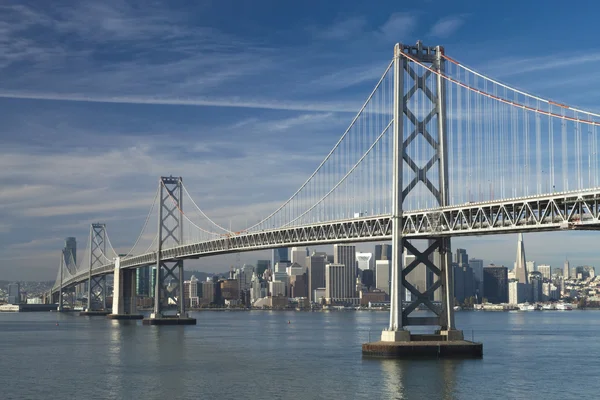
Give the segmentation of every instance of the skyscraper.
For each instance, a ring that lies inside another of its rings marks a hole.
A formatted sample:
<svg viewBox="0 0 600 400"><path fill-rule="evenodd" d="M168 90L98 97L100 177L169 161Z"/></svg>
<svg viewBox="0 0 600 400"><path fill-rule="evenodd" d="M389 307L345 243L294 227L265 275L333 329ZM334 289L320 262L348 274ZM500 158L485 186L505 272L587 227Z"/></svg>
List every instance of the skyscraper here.
<svg viewBox="0 0 600 400"><path fill-rule="evenodd" d="M522 233L518 233L518 240L516 258L515 266L514 270L516 279L523 284L528 284L528 274L524 246Z"/></svg>
<svg viewBox="0 0 600 400"><path fill-rule="evenodd" d="M289 262L289 255L288 248L278 248L272 250L272 255L271 266L276 266L274 265L278 262Z"/></svg>
<svg viewBox="0 0 600 400"><path fill-rule="evenodd" d="M308 248L298 247L292 247L291 252L291 263L295 263L300 265L301 266L305 267L306 259L306 258L309 254L308 253Z"/></svg>
<svg viewBox="0 0 600 400"><path fill-rule="evenodd" d="M150 288L151 280L150 276L151 270L151 266L147 266L136 269L136 287L137 295L146 297L150 296L151 291Z"/></svg>
<svg viewBox="0 0 600 400"><path fill-rule="evenodd" d="M257 262L256 271L256 275L260 278L263 274L265 270L269 269L271 265L271 261L269 260L258 260Z"/></svg>
<svg viewBox="0 0 600 400"><path fill-rule="evenodd" d="M544 279L549 280L551 279L551 266L547 265L539 265L538 268L538 270L542 275Z"/></svg>
<svg viewBox="0 0 600 400"><path fill-rule="evenodd" d="M375 279L375 287L380 290L390 295L390 261L386 260L376 260Z"/></svg>
<svg viewBox="0 0 600 400"><path fill-rule="evenodd" d="M308 276L308 296L311 301L317 301L314 298L314 290L321 288L325 288L326 281L325 280L325 267L327 259L326 253L322 253L313 252L312 256L306 257L306 264Z"/></svg>
<svg viewBox="0 0 600 400"><path fill-rule="evenodd" d="M502 266L491 265L483 268L484 286L484 291L483 296L491 303L496 304L508 302L508 268Z"/></svg>
<svg viewBox="0 0 600 400"><path fill-rule="evenodd" d="M8 285L8 299L7 299L9 304L20 304L20 284L18 283L12 283Z"/></svg>
<svg viewBox="0 0 600 400"><path fill-rule="evenodd" d="M567 280L568 279L571 277L570 274L570 267L568 259L567 261L566 259L564 264L563 271L563 279Z"/></svg>
<svg viewBox="0 0 600 400"><path fill-rule="evenodd" d="M357 275L356 270L356 249L354 245L334 244L334 264L339 265L341 264L346 266L345 273L345 278L344 285L346 285L348 289L348 298L356 298L356 288L355 284Z"/></svg>
<svg viewBox="0 0 600 400"><path fill-rule="evenodd" d="M387 260L391 261L392 259L392 245L388 244L377 244L379 245L375 245L375 255L374 257L375 261L380 260Z"/></svg>
<svg viewBox="0 0 600 400"><path fill-rule="evenodd" d="M326 292L325 298L332 302L337 302L341 300L345 302L352 298L356 298L356 289L355 285L349 286L348 283L348 275L352 275L350 269L346 264L327 264L325 272L326 282L325 288Z"/></svg>
<svg viewBox="0 0 600 400"><path fill-rule="evenodd" d="M65 250L72 255L73 262L76 264L77 262L77 247L76 238L74 237L67 237L65 240Z"/></svg>

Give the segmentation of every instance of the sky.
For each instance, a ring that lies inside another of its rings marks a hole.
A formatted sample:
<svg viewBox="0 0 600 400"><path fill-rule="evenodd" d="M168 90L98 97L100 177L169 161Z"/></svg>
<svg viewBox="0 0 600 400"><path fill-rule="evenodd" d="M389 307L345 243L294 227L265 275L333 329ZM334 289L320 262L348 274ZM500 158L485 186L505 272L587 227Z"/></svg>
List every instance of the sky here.
<svg viewBox="0 0 600 400"><path fill-rule="evenodd" d="M0 12L0 280L54 280L65 236L74 236L83 247L92 222L106 222L112 243L118 252L129 250L141 230L161 175L182 176L190 195L211 218L223 225L239 229L274 210L301 185L337 141L389 63L395 42L443 45L449 56L505 83L551 99L593 111L600 112L600 73L596 67L600 58L596 19L600 6L591 1L578 2L576 7L565 1L531 2L431 1L381 1L376 3L359 1L123 1L38 1L2 1ZM526 258L559 267L567 256L572 264L600 265L594 232L525 234ZM516 234L454 239L453 247L465 247L471 256L511 267L516 253ZM225 271L238 260L234 254L189 262L186 267L212 272ZM254 263L258 259L269 258L267 252L241 253L240 262ZM358 248L369 251L374 244L364 244Z"/></svg>

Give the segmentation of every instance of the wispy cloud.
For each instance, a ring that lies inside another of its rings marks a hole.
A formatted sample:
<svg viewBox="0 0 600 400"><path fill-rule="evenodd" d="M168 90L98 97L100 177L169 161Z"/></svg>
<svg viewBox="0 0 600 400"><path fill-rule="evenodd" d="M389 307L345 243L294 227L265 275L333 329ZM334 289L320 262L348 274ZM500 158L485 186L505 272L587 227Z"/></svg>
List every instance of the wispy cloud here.
<svg viewBox="0 0 600 400"><path fill-rule="evenodd" d="M316 37L319 38L331 40L345 40L354 38L358 35L362 34L365 30L367 23L366 19L363 17L351 17L349 18L337 21L325 29L316 32Z"/></svg>
<svg viewBox="0 0 600 400"><path fill-rule="evenodd" d="M454 34L465 22L467 16L461 15L457 16L451 16L443 18L437 21L432 27L429 33L429 36L445 38L450 36Z"/></svg>

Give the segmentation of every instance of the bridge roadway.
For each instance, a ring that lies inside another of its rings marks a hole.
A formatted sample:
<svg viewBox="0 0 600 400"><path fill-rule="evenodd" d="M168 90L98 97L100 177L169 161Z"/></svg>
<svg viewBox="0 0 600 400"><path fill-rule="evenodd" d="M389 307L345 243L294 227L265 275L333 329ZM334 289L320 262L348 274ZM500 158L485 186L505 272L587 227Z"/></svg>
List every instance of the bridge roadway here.
<svg viewBox="0 0 600 400"><path fill-rule="evenodd" d="M517 198L403 212L403 235L407 239L446 236L472 236L523 232L569 230L600 230L600 188L579 191L562 192L524 198ZM161 258L166 261L180 259L194 259L215 255L282 247L391 240L391 215L379 215L337 221L319 222L309 225L282 228L235 235L227 235L217 239L165 249L161 251ZM156 251L120 260L120 268L136 268L156 264ZM88 270L64 280L63 288L88 280ZM114 273L114 262L92 270L92 276ZM52 292L56 292L59 287L53 287Z"/></svg>

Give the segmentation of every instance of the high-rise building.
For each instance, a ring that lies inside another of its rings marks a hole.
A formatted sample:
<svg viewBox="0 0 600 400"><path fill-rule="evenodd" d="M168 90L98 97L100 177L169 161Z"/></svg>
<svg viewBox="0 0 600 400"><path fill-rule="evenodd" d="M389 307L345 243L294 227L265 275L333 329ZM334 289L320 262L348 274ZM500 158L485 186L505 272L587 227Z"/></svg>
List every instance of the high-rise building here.
<svg viewBox="0 0 600 400"><path fill-rule="evenodd" d="M290 262L288 248L278 248L272 250L272 255L271 266L276 266L274 265L278 262Z"/></svg>
<svg viewBox="0 0 600 400"><path fill-rule="evenodd" d="M295 298L304 297L308 297L307 288L307 276L304 272L303 274L294 275L290 277L290 297Z"/></svg>
<svg viewBox="0 0 600 400"><path fill-rule="evenodd" d="M432 285L433 279L433 275L424 263L419 263L406 277L407 282L416 288L419 292L423 293ZM415 256L409 253L407 249L405 249L403 255L403 270L410 266L410 264L414 262L416 258ZM413 296L409 290L405 290L406 300L412 300ZM430 299L433 300L433 294ZM386 293L390 293L388 289Z"/></svg>
<svg viewBox="0 0 600 400"><path fill-rule="evenodd" d="M136 268L136 291L138 296L149 297L151 292L150 287L151 281L151 266L144 266L146 267Z"/></svg>
<svg viewBox="0 0 600 400"><path fill-rule="evenodd" d="M347 298L357 298L356 291L355 282L357 274L356 271L356 249L354 245L336 244L334 246L334 263L332 264L338 265L342 264L346 266L346 272L344 284L349 290Z"/></svg>
<svg viewBox="0 0 600 400"><path fill-rule="evenodd" d="M308 293L310 301L317 301L313 297L316 289L325 287L325 268L327 257L326 253L322 253L313 252L312 256L306 257L306 264L308 276L307 278L308 282Z"/></svg>
<svg viewBox="0 0 600 400"><path fill-rule="evenodd" d="M240 269L235 270L234 278L239 281L239 287L241 291L246 291L250 289L252 275L254 272L254 266L245 264Z"/></svg>
<svg viewBox="0 0 600 400"><path fill-rule="evenodd" d="M8 299L7 299L9 304L19 304L21 303L20 296L20 284L18 283L10 283L8 286Z"/></svg>
<svg viewBox="0 0 600 400"><path fill-rule="evenodd" d="M531 291L531 295L530 298L531 302L539 302L543 301L543 276L541 272L537 271L533 271L529 273L529 279Z"/></svg>
<svg viewBox="0 0 600 400"><path fill-rule="evenodd" d="M67 237L65 240L65 246L64 250L65 258L65 265L69 265L72 264L76 265L77 261L77 245L76 238L74 237ZM72 260L69 259L72 258Z"/></svg>
<svg viewBox="0 0 600 400"><path fill-rule="evenodd" d="M271 296L286 296L286 283L281 281L272 281L270 282L269 283L269 292Z"/></svg>
<svg viewBox="0 0 600 400"><path fill-rule="evenodd" d="M566 259L564 264L563 271L563 279L567 280L567 279L571 278L570 273L570 267L568 259L567 261Z"/></svg>
<svg viewBox="0 0 600 400"><path fill-rule="evenodd" d="M261 277L263 275L264 271L270 268L271 266L271 261L269 260L258 260L257 262L256 269L256 273L258 277Z"/></svg>
<svg viewBox="0 0 600 400"><path fill-rule="evenodd" d="M220 288L221 296L223 300L240 300L240 293L239 284L238 280L234 279L228 279L226 280L222 280L218 283L220 283Z"/></svg>
<svg viewBox="0 0 600 400"><path fill-rule="evenodd" d="M367 253L357 252L356 255L357 264L359 269L363 271L368 270L373 268L371 261L373 257L373 253Z"/></svg>
<svg viewBox="0 0 600 400"><path fill-rule="evenodd" d="M495 266L493 264L483 268L484 286L484 291L483 296L491 303L496 304L508 302L508 269L503 266Z"/></svg>
<svg viewBox="0 0 600 400"><path fill-rule="evenodd" d="M362 270L362 279L361 281L364 287L365 286L369 291L375 284L375 270L373 269Z"/></svg>
<svg viewBox="0 0 600 400"><path fill-rule="evenodd" d="M352 288L348 286L348 276L352 274L348 266L344 264L327 264L325 276L326 277L325 294L326 301L334 303L337 302L345 302L352 298L354 298L356 289L353 282Z"/></svg>
<svg viewBox="0 0 600 400"><path fill-rule="evenodd" d="M467 265L469 264L467 251L465 249L457 248L454 262L460 266Z"/></svg>
<svg viewBox="0 0 600 400"><path fill-rule="evenodd" d="M452 263L453 272L454 296L457 301L462 304L465 300L476 296L475 283L473 271L468 264L460 264Z"/></svg>
<svg viewBox="0 0 600 400"><path fill-rule="evenodd" d="M379 290L386 293L386 294L390 294L390 260L376 260L375 273L375 287Z"/></svg>
<svg viewBox="0 0 600 400"><path fill-rule="evenodd" d="M519 282L524 284L528 284L528 273L526 260L522 233L518 233L518 240L516 258L514 269L515 274L516 278Z"/></svg>
<svg viewBox="0 0 600 400"><path fill-rule="evenodd" d="M549 265L539 265L537 268L539 273L541 273L543 278L547 280L549 280L552 278L551 273L551 266Z"/></svg>
<svg viewBox="0 0 600 400"><path fill-rule="evenodd" d="M530 273L536 271L537 271L536 266L536 262L534 261L527 261L526 264L527 269L528 273Z"/></svg>
<svg viewBox="0 0 600 400"><path fill-rule="evenodd" d="M391 261L392 259L392 245L390 244L377 244L379 245L375 245L375 252L374 259L375 261L380 260L387 260Z"/></svg>
<svg viewBox="0 0 600 400"><path fill-rule="evenodd" d="M306 258L309 254L308 252L308 248L296 247L292 247L291 252L291 260L290 258L291 263L295 263L300 265L301 266L305 267Z"/></svg>
<svg viewBox="0 0 600 400"><path fill-rule="evenodd" d="M202 282L202 295L201 302L204 304L214 304L215 302L215 284L212 280L208 280L204 282Z"/></svg>
<svg viewBox="0 0 600 400"><path fill-rule="evenodd" d="M480 259L473 258L469 260L469 265L473 271L475 290L475 294L479 302L481 301L483 292L483 261L484 260Z"/></svg>

